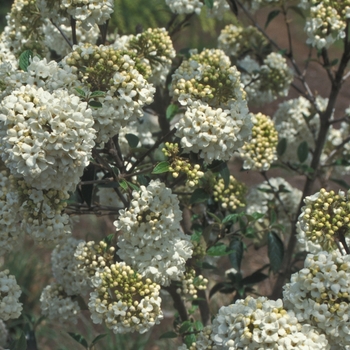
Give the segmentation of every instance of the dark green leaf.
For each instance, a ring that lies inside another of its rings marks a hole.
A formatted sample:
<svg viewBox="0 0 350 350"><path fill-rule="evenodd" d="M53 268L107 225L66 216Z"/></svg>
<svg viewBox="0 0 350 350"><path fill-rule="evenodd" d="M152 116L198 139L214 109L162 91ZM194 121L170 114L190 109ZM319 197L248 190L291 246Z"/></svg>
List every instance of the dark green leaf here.
<svg viewBox="0 0 350 350"><path fill-rule="evenodd" d="M277 150L277 154L280 158L285 152L287 147L287 139L285 138L281 138L283 139L279 140L276 150Z"/></svg>
<svg viewBox="0 0 350 350"><path fill-rule="evenodd" d="M214 8L213 7L213 2L215 1L211 0L204 0L205 5L210 9Z"/></svg>
<svg viewBox="0 0 350 350"><path fill-rule="evenodd" d="M27 348L27 343L25 335L23 331L21 330L20 329L20 333L19 337L13 340L10 345L10 349L13 350L26 350Z"/></svg>
<svg viewBox="0 0 350 350"><path fill-rule="evenodd" d="M248 222L255 221L256 221L264 217L265 215L266 214L255 212L250 215L247 214L246 216L248 220Z"/></svg>
<svg viewBox="0 0 350 350"><path fill-rule="evenodd" d="M228 284L224 282L220 282L216 284L211 288L209 295L209 299L215 294L218 292Z"/></svg>
<svg viewBox="0 0 350 350"><path fill-rule="evenodd" d="M176 338L178 337L178 334L172 331L168 331L168 332L162 334L159 338L159 339L163 339Z"/></svg>
<svg viewBox="0 0 350 350"><path fill-rule="evenodd" d="M163 161L159 163L158 163L155 167L152 172L152 174L159 174L163 173L168 172L170 167L170 163L167 161Z"/></svg>
<svg viewBox="0 0 350 350"><path fill-rule="evenodd" d="M204 269L211 269L213 270L217 268L215 266L210 264L211 263L203 262L201 267Z"/></svg>
<svg viewBox="0 0 350 350"><path fill-rule="evenodd" d="M241 215L239 214L230 214L226 216L222 221L223 224L230 223L234 224L235 222L236 224L238 217Z"/></svg>
<svg viewBox="0 0 350 350"><path fill-rule="evenodd" d="M75 88L75 89L80 96L82 97L86 97L86 95L85 91L79 88Z"/></svg>
<svg viewBox="0 0 350 350"><path fill-rule="evenodd" d="M92 184L88 184L84 185L81 185L81 196L88 206L91 207L92 202L94 185ZM95 180L95 167L90 163L84 170L83 177L82 175L81 180L82 182L87 181L91 181Z"/></svg>
<svg viewBox="0 0 350 350"><path fill-rule="evenodd" d="M19 66L23 71L27 71L27 69L30 64L30 60L33 56L33 52L30 50L24 50L26 51L22 52L19 58Z"/></svg>
<svg viewBox="0 0 350 350"><path fill-rule="evenodd" d="M126 180L123 179L119 181L120 188L121 186L122 188L122 189L126 191L128 189L128 185L126 181Z"/></svg>
<svg viewBox="0 0 350 350"><path fill-rule="evenodd" d="M215 245L211 247L207 250L207 255L212 256L222 256L230 254L231 252L226 245L220 242Z"/></svg>
<svg viewBox="0 0 350 350"><path fill-rule="evenodd" d="M89 97L91 98L94 97L92 98L99 97L105 97L106 93L102 91L95 91L91 93Z"/></svg>
<svg viewBox="0 0 350 350"><path fill-rule="evenodd" d="M107 336L107 334L101 334L97 336L96 336L92 342L91 341L91 345L90 347L94 345L101 339Z"/></svg>
<svg viewBox="0 0 350 350"><path fill-rule="evenodd" d="M128 133L128 134L125 135L126 140L127 138L128 143L131 148L136 148L139 143L139 139L136 135Z"/></svg>
<svg viewBox="0 0 350 350"><path fill-rule="evenodd" d="M243 257L243 253L244 247L242 240L237 237L234 237L231 241L229 245L229 248L231 252L229 255L229 259L233 268L237 271L240 271L241 262Z"/></svg>
<svg viewBox="0 0 350 350"><path fill-rule="evenodd" d="M284 248L283 243L276 233L274 232L269 232L268 235L268 255L270 262L270 264L272 271L276 273L280 268L283 260L284 252Z"/></svg>
<svg viewBox="0 0 350 350"><path fill-rule="evenodd" d="M97 101L89 101L88 105L91 107L96 108L102 108L102 103L101 103Z"/></svg>
<svg viewBox="0 0 350 350"><path fill-rule="evenodd" d="M348 190L350 189L350 185L345 181L341 179L330 178L330 180L338 184Z"/></svg>
<svg viewBox="0 0 350 350"><path fill-rule="evenodd" d="M184 341L188 348L194 343L196 342L196 336L194 334L190 334L186 336L185 335Z"/></svg>
<svg viewBox="0 0 350 350"><path fill-rule="evenodd" d="M207 211L208 216L209 216L214 219L216 223L221 223L221 219L216 215L214 213L208 212Z"/></svg>
<svg viewBox="0 0 350 350"><path fill-rule="evenodd" d="M330 66L334 66L337 65L338 61L339 63L339 59L335 59L330 62Z"/></svg>
<svg viewBox="0 0 350 350"><path fill-rule="evenodd" d="M140 174L142 175L137 175L137 181L139 184L147 187L149 183L149 179L148 181L147 179L144 175Z"/></svg>
<svg viewBox="0 0 350 350"><path fill-rule="evenodd" d="M275 211L273 209L270 214L270 225L272 225L276 222L277 216Z"/></svg>
<svg viewBox="0 0 350 350"><path fill-rule="evenodd" d="M88 348L88 344L85 338L81 335L77 333L68 332L69 335L80 344L86 348L87 350Z"/></svg>
<svg viewBox="0 0 350 350"><path fill-rule="evenodd" d="M200 188L197 188L192 194L189 202L191 203L189 204L193 204L207 201L209 199L209 195L204 189Z"/></svg>
<svg viewBox="0 0 350 350"><path fill-rule="evenodd" d="M136 191L140 191L140 187L131 182L127 181L126 180L127 185L133 190Z"/></svg>
<svg viewBox="0 0 350 350"><path fill-rule="evenodd" d="M201 321L198 320L194 322L194 326L197 331L199 331L203 330L204 327Z"/></svg>
<svg viewBox="0 0 350 350"><path fill-rule="evenodd" d="M193 325L191 321L184 321L179 329L179 333L182 334L187 332L192 328L193 330Z"/></svg>
<svg viewBox="0 0 350 350"><path fill-rule="evenodd" d="M107 247L110 247L112 244L112 242L114 238L114 234L111 234L109 235L102 240L107 244Z"/></svg>
<svg viewBox="0 0 350 350"><path fill-rule="evenodd" d="M179 109L179 107L178 106L174 104L170 104L167 108L166 113L166 119L170 122L177 113Z"/></svg>
<svg viewBox="0 0 350 350"><path fill-rule="evenodd" d="M197 230L193 231L192 235L191 236L191 241L198 242L200 242L200 239L202 235L202 231L195 231Z"/></svg>
<svg viewBox="0 0 350 350"><path fill-rule="evenodd" d="M304 19L305 19L305 16L303 12L300 8L301 7L295 6L289 6L288 9L290 9L297 13L299 15Z"/></svg>
<svg viewBox="0 0 350 350"><path fill-rule="evenodd" d="M224 181L225 189L227 189L229 185L230 179L230 172L227 166L227 163L223 163L226 164L220 170L220 172L219 172Z"/></svg>
<svg viewBox="0 0 350 350"><path fill-rule="evenodd" d="M265 274L259 271L257 271L252 274L246 277L242 280L242 284L245 285L253 285L261 282L267 278L268 276Z"/></svg>
<svg viewBox="0 0 350 350"><path fill-rule="evenodd" d="M305 162L308 157L309 150L307 141L303 141L298 147L297 152L298 158L300 162L301 163Z"/></svg>
<svg viewBox="0 0 350 350"><path fill-rule="evenodd" d="M279 10L275 10L271 11L268 15L267 20L265 24L265 29L267 28L269 24L274 18L278 16L281 11Z"/></svg>

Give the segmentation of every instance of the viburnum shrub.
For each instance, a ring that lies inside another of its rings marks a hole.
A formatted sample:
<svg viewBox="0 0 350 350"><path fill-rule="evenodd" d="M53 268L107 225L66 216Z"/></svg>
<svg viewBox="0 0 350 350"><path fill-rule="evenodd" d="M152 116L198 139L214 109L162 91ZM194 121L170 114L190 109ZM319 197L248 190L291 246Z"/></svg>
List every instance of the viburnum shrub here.
<svg viewBox="0 0 350 350"><path fill-rule="evenodd" d="M340 92L347 98L348 89L342 89L350 75L350 1L310 0L165 0L100 0L14 0L0 42L0 349L70 349L78 346L87 349L129 349L146 332L149 346L181 350L300 349L349 349L350 339L350 188L346 180L350 172L350 106L343 110L339 101ZM324 77L323 86L313 90L309 70L316 65ZM270 37L269 25L276 19L287 35L282 45L276 32ZM86 227L98 216L106 217L107 228ZM199 25L218 33L217 38L201 34ZM185 47L187 33L193 36L189 47ZM194 21L196 30L186 31L186 27ZM304 50L294 47L304 39ZM306 35L297 39L303 27Z"/></svg>

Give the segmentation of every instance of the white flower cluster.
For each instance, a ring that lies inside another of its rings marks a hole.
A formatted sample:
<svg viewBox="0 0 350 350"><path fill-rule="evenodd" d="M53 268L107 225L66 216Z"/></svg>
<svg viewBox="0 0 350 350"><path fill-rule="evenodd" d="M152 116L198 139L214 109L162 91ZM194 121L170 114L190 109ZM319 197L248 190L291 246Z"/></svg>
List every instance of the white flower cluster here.
<svg viewBox="0 0 350 350"><path fill-rule="evenodd" d="M244 2L245 6L253 10L257 10L263 7L274 6L278 7L282 2L281 0L245 0Z"/></svg>
<svg viewBox="0 0 350 350"><path fill-rule="evenodd" d="M227 1L228 0L214 0L212 8L207 7L207 11L208 17L213 17L218 19L221 20L223 19L224 14L230 11L230 7Z"/></svg>
<svg viewBox="0 0 350 350"><path fill-rule="evenodd" d="M92 149L94 145L95 131L93 127L92 110L87 107L87 103L81 102L77 96L70 95L64 90L57 90L52 93L27 85L15 90L1 101L0 108L0 134L2 138L1 148L3 160L13 175L18 177L23 176L28 184L38 189L74 190L79 181L84 169L88 164Z"/></svg>
<svg viewBox="0 0 350 350"><path fill-rule="evenodd" d="M279 136L279 140L286 139L287 143L286 151L279 157L280 160L291 163L291 164L299 162L297 152L299 145L305 140L308 144L309 149L313 150L315 147L315 143L319 130L319 116L314 109L309 101L302 97L283 102L279 106L273 117L276 129ZM326 106L327 100L318 97L317 100L318 108L322 111ZM311 154L309 153L306 163L311 162Z"/></svg>
<svg viewBox="0 0 350 350"><path fill-rule="evenodd" d="M185 272L185 263L192 255L192 244L189 236L184 234L181 229L180 224L182 217L177 197L171 193L171 190L165 187L164 183L157 180L152 182L146 187L141 185L140 192L133 191L133 197L129 209L121 210L118 220L114 222L117 230L121 230L122 234L117 241L120 249L116 252L126 263L132 267L144 277L149 278L163 286L168 286L172 280L180 280Z"/></svg>
<svg viewBox="0 0 350 350"><path fill-rule="evenodd" d="M6 321L10 319L14 319L18 318L21 314L22 310L22 303L19 302L19 298L22 292L20 288L17 283L16 278L12 275L9 274L9 270L4 270L0 272L0 319Z"/></svg>
<svg viewBox="0 0 350 350"><path fill-rule="evenodd" d="M163 316L161 309L161 299L159 296L160 286L148 279L144 280L139 273L137 273L123 262L106 266L99 274L99 279L95 284L95 291L90 293L89 308L93 322L98 324L104 321L107 327L115 333L124 333L136 331L140 333L144 333L162 320Z"/></svg>
<svg viewBox="0 0 350 350"><path fill-rule="evenodd" d="M203 4L200 0L165 0L166 3L169 7L172 12L176 14L190 14L194 12L199 15L201 11Z"/></svg>
<svg viewBox="0 0 350 350"><path fill-rule="evenodd" d="M300 243L305 243L308 249L312 249L312 252L316 251L320 246L322 250L329 251L336 249L338 240L342 241L342 235L344 239L350 236L349 224L350 220L350 190L346 193L341 191L337 194L333 191L328 191L321 189L320 191L311 196L304 198L305 205L298 219L298 231Z"/></svg>
<svg viewBox="0 0 350 350"><path fill-rule="evenodd" d="M97 46L85 44L79 46L75 46L73 52L64 58L63 65L71 66L77 76L78 80L76 83L78 88L88 91L87 96L91 102L100 103L100 108L93 108L93 117L95 121L94 127L97 131L97 143L103 142L107 142L110 137L115 135L119 132L120 128L135 120L143 115L142 107L152 102L153 96L155 90L152 84L149 84L145 78L139 71L144 71L144 64L137 62L137 56L134 61L131 57L135 55L131 50L129 55L124 51L114 49L108 46Z"/></svg>
<svg viewBox="0 0 350 350"><path fill-rule="evenodd" d="M58 284L54 283L45 287L40 297L40 303L42 314L52 321L63 323L67 323L67 322L75 324L77 323L77 317L80 311L79 303L72 298L66 294L62 286Z"/></svg>
<svg viewBox="0 0 350 350"><path fill-rule="evenodd" d="M269 209L273 209L276 213L280 224L284 225L287 231L291 228L291 224L296 214L301 199L302 193L299 189L292 187L285 179L278 177L280 178L270 178L269 181L273 188L273 190L266 181L255 187L251 188L247 196L246 201L247 214L252 214L255 212L265 214L269 213ZM274 193L278 194L280 199L283 204L281 208L281 204Z"/></svg>
<svg viewBox="0 0 350 350"><path fill-rule="evenodd" d="M176 125L176 136L181 139L181 145L185 151L190 151L196 153L209 164L216 160L229 160L239 148L243 146L244 142L248 140L251 132L251 120L249 114L245 114L237 113L232 107L231 110L218 108L213 108L204 103L197 101L188 107L184 115Z"/></svg>
<svg viewBox="0 0 350 350"><path fill-rule="evenodd" d="M261 113L253 115L251 119L253 123L252 134L250 141L245 143L240 151L240 155L244 160L243 169L254 169L260 171L267 171L273 162L277 160L277 153L276 149L278 141L278 135L273 122L269 117Z"/></svg>
<svg viewBox="0 0 350 350"><path fill-rule="evenodd" d="M324 334L320 334L315 328L309 325L303 325L299 323L296 316L293 311L288 311L283 307L283 303L281 299L275 301L262 297L255 299L250 296L245 299L236 301L236 303L220 309L212 324L211 340L221 349L233 350L238 349L256 350L260 349L283 350L297 349L304 350L315 350L313 349L325 350L330 348L327 340Z"/></svg>
<svg viewBox="0 0 350 350"><path fill-rule="evenodd" d="M349 316L350 312L350 286L349 279L350 255L343 255L338 251L326 252L322 251L316 255L309 254L305 260L304 268L291 276L291 282L285 285L284 289L283 298L285 305L296 313L299 322L307 322L322 330L329 339L340 346L344 346L350 344L350 334L348 330L350 326Z"/></svg>
<svg viewBox="0 0 350 350"><path fill-rule="evenodd" d="M53 276L54 276L58 284L61 285L64 290L68 296L73 296L79 294L86 294L89 288L89 277L83 270L79 268L79 261L73 256L76 250L78 245L83 240L78 240L72 237L70 237L65 241L56 246L52 253L51 259Z"/></svg>
<svg viewBox="0 0 350 350"><path fill-rule="evenodd" d="M0 205L1 209L0 218L0 256L2 256L6 253L12 251L15 246L19 243L19 237L21 233L20 226L20 218L18 214L19 205L18 195L11 190L11 182L6 171L2 171L0 174Z"/></svg>
<svg viewBox="0 0 350 350"><path fill-rule="evenodd" d="M304 29L308 36L307 43L310 44L318 49L327 48L337 40L345 38L347 23L350 17L350 1L346 0L339 2L334 2L330 0L325 0L321 1L315 0L301 0L299 6L310 10L310 17L307 17L305 27Z"/></svg>

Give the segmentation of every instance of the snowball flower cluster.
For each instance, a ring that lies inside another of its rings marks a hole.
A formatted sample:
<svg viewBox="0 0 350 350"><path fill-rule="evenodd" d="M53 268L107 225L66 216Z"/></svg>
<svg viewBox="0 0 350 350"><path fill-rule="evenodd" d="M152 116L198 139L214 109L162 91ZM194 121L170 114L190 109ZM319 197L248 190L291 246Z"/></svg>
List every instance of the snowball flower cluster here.
<svg viewBox="0 0 350 350"><path fill-rule="evenodd" d="M80 308L78 302L74 300L74 298L69 296L65 293L64 288L58 284L54 283L45 287L40 297L40 303L42 314L52 321L63 323L67 323L67 322L75 324L77 323L77 318Z"/></svg>
<svg viewBox="0 0 350 350"><path fill-rule="evenodd" d="M234 211L240 208L245 206L245 202L246 188L244 184L238 181L231 175L230 175L228 188L225 188L225 184L223 179L221 178L217 181L213 187L213 197L214 201L219 202L222 208L226 209L230 211Z"/></svg>
<svg viewBox="0 0 350 350"><path fill-rule="evenodd" d="M51 259L52 265L52 271L57 283L61 285L68 296L71 296L79 294L86 294L88 287L88 280L89 276L85 273L83 269L79 269L79 264L78 260L73 256L77 248L78 244L82 242L81 240L78 240L70 236L68 239L56 246L52 253Z"/></svg>
<svg viewBox="0 0 350 350"><path fill-rule="evenodd" d="M284 309L282 300L269 300L265 297L259 297L255 299L250 296L245 299L236 301L236 303L220 309L212 324L212 332L210 336L215 345L229 350L240 349L265 349L284 350L297 349L310 350L317 349L321 350L329 349L328 341L324 335L319 334L315 328L309 325L303 325L299 323L296 316L293 311L288 311Z"/></svg>
<svg viewBox="0 0 350 350"><path fill-rule="evenodd" d="M145 78L140 72L144 72L144 64L139 61L132 51L128 52L121 50L117 50L108 46L97 46L86 44L74 47L74 51L63 59L63 66L67 65L72 68L77 76L77 80L76 85L84 99L88 99L94 106L92 114L95 122L94 127L97 131L97 142L107 142L109 138L115 135L119 132L120 128L137 119L143 116L143 112L142 107L152 102L153 96L155 89ZM135 56L135 60L131 57Z"/></svg>
<svg viewBox="0 0 350 350"><path fill-rule="evenodd" d="M149 278L163 286L168 286L172 280L180 280L185 272L185 263L192 255L192 244L189 236L183 233L180 226L182 215L176 195L172 194L170 189L166 188L164 184L157 180L152 182L146 187L141 185L140 192L134 190L132 194L133 197L129 209L121 210L118 220L114 222L117 230L123 233L118 239L118 248L117 255L144 277Z"/></svg>
<svg viewBox="0 0 350 350"><path fill-rule="evenodd" d="M162 320L163 316L161 309L161 299L159 296L160 286L148 279L143 279L139 273L137 273L123 262L119 262L105 267L99 274L99 281L95 283L95 291L90 294L89 309L92 313L91 317L94 323L101 323L104 321L107 327L115 333L124 333L136 331L140 333L144 333Z"/></svg>
<svg viewBox="0 0 350 350"><path fill-rule="evenodd" d="M348 345L350 341L350 335L348 330L350 326L350 307L350 288L349 277L350 255L343 255L338 251L327 252L323 251L315 255L309 254L305 260L303 269L291 276L291 282L285 285L283 296L285 306L295 312L299 322L307 322L322 330L329 339L340 346Z"/></svg>
<svg viewBox="0 0 350 350"><path fill-rule="evenodd" d="M252 135L250 141L245 143L239 153L244 160L243 169L254 169L260 171L267 171L272 163L277 160L277 153L276 148L278 141L278 135L273 122L268 116L259 113L252 116L252 124L253 122Z"/></svg>
<svg viewBox="0 0 350 350"><path fill-rule="evenodd" d="M249 140L252 125L249 113L238 113L233 107L230 109L213 108L206 104L198 101L188 107L184 115L176 125L176 136L181 139L180 143L185 152L190 152L199 153L199 155L205 162L209 164L216 160L229 160L239 148L243 146L244 142Z"/></svg>
<svg viewBox="0 0 350 350"><path fill-rule="evenodd" d="M345 38L347 22L350 17L350 1L346 0L339 2L334 2L330 0L325 0L321 1L315 0L305 1L307 0L301 0L300 6L306 9L310 9L310 14L306 20L305 29L304 29L308 36L307 43L310 44L318 49L327 48L337 40Z"/></svg>
<svg viewBox="0 0 350 350"><path fill-rule="evenodd" d="M2 138L1 148L3 160L14 176L22 176L27 183L38 189L74 190L79 181L84 169L88 165L94 143L95 133L93 127L92 111L87 107L87 102L81 102L77 96L70 95L64 90L56 90L52 94L34 86L27 85L15 90L1 101L0 108L0 134Z"/></svg>
<svg viewBox="0 0 350 350"><path fill-rule="evenodd" d="M9 270L4 270L0 272L0 319L6 321L10 319L14 319L18 318L21 314L22 310L22 303L19 302L19 298L22 292L16 281L16 278L12 275L9 274Z"/></svg>
<svg viewBox="0 0 350 350"><path fill-rule="evenodd" d="M165 0L166 3L169 7L172 12L176 14L190 14L194 12L197 14L200 14L203 3L199 0Z"/></svg>
<svg viewBox="0 0 350 350"><path fill-rule="evenodd" d="M337 195L334 191L326 191L325 189L321 189L320 191L311 196L309 196L304 199L305 205L302 209L302 212L298 218L299 238L301 242L306 240L312 243L320 246L322 250L328 251L337 249L337 242L340 242L344 241L345 237L349 237L350 229L349 223L350 221L350 192L339 191Z"/></svg>

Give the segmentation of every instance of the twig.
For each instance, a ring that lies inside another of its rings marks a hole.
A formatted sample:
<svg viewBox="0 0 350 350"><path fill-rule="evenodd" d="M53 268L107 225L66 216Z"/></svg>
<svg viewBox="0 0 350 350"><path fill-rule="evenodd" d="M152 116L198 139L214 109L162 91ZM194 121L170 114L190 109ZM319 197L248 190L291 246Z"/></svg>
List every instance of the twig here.
<svg viewBox="0 0 350 350"><path fill-rule="evenodd" d="M73 47L73 45L70 41L65 34L58 25L55 24L51 18L50 20L51 22L56 28L60 33L64 39L71 48Z"/></svg>

